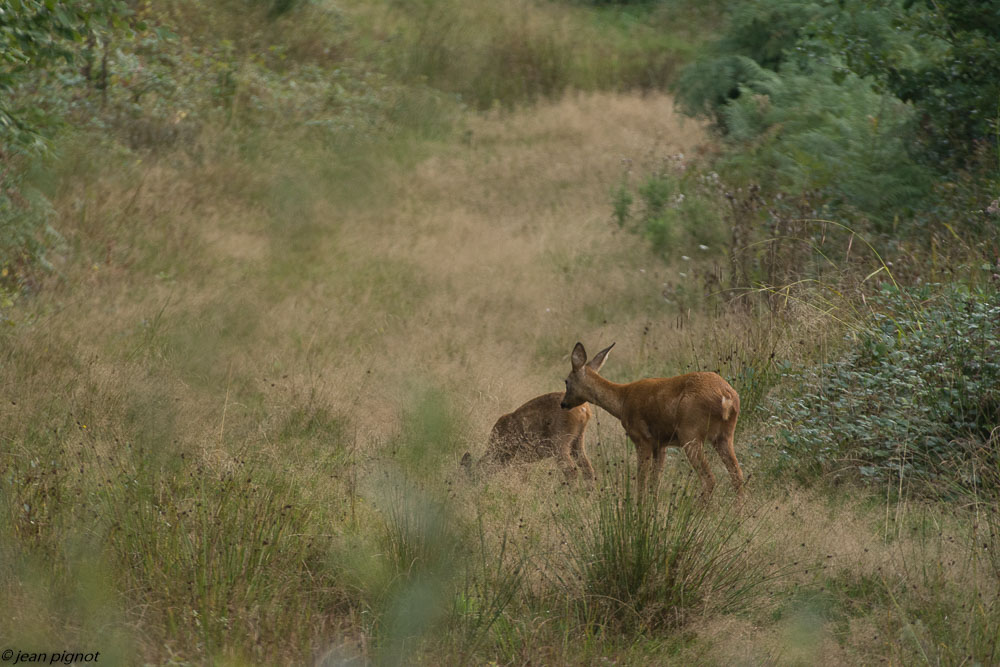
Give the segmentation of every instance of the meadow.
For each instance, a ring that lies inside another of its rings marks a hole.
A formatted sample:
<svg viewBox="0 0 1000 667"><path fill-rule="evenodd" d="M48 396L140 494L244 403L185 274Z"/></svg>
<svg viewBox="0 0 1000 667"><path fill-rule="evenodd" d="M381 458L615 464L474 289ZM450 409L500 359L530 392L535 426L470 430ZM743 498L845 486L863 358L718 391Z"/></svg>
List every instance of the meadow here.
<svg viewBox="0 0 1000 667"><path fill-rule="evenodd" d="M996 185L1000 170L984 147L986 181L956 178L921 236L881 210L833 207L861 186L800 182L783 160L806 149L780 144L775 130L733 148L710 116L685 116L667 87L724 27L722 4L521 2L196 3L177 0L157 5L129 3L129 32L110 21L94 33L115 46L107 79L83 82L76 98L30 79L9 89L61 117L38 153L6 151L5 219L10 231L42 218L18 251L3 238L0 333L0 650L98 652L110 664L991 664L1000 659L1000 470L997 446L998 257L989 217L982 231L951 216ZM746 505L738 506L717 456L708 455L720 483L707 506L699 502L699 480L680 451L669 453L657 504L636 502L634 449L615 418L598 410L586 436L598 483L567 483L552 460L469 480L458 463L465 450L481 456L495 419L536 395L561 390L577 340L592 351L616 343L602 374L618 382L711 369L728 378L744 400L735 449L749 479Z"/></svg>

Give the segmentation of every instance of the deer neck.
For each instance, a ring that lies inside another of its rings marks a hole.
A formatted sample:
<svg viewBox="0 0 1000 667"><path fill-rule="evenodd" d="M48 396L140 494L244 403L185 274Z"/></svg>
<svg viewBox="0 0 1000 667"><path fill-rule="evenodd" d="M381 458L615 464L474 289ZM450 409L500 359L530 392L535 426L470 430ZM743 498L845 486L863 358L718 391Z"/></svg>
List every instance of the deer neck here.
<svg viewBox="0 0 1000 667"><path fill-rule="evenodd" d="M602 377L594 371L588 369L587 374L589 394L589 402L599 406L616 418L620 420L622 415L624 398L624 385L612 382Z"/></svg>

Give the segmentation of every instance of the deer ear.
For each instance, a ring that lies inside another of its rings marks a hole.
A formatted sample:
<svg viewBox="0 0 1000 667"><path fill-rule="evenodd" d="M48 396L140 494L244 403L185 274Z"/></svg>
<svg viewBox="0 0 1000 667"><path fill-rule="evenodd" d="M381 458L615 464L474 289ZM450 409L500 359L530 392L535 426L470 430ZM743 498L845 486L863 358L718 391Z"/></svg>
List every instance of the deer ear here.
<svg viewBox="0 0 1000 667"><path fill-rule="evenodd" d="M577 342L573 350L571 357L572 369L575 371L583 367L586 363L587 358L585 350L581 342Z"/></svg>
<svg viewBox="0 0 1000 667"><path fill-rule="evenodd" d="M604 364L607 356L611 349L614 347L615 343L611 343L613 344L597 353L591 361L586 365L595 371L599 371Z"/></svg>

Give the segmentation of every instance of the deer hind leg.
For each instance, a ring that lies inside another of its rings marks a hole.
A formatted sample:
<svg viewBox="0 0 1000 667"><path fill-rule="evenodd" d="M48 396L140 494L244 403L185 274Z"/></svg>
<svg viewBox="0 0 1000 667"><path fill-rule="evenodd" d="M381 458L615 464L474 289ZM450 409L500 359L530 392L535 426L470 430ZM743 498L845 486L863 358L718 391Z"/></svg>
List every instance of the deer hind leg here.
<svg viewBox="0 0 1000 667"><path fill-rule="evenodd" d="M728 471L735 491L741 500L745 496L744 485L744 476L735 454L733 436L735 428L735 421L730 425L723 426L723 431L713 440L713 445Z"/></svg>
<svg viewBox="0 0 1000 667"><path fill-rule="evenodd" d="M704 434L694 430L682 430L677 433L683 449L692 466L701 479L703 486L703 499L707 502L714 490L715 480L704 452L703 444L704 440Z"/></svg>
<svg viewBox="0 0 1000 667"><path fill-rule="evenodd" d="M573 438L571 449L573 457L577 465L582 472L584 478L591 481L595 480L596 476L592 464L588 457L584 448L584 437L582 434Z"/></svg>

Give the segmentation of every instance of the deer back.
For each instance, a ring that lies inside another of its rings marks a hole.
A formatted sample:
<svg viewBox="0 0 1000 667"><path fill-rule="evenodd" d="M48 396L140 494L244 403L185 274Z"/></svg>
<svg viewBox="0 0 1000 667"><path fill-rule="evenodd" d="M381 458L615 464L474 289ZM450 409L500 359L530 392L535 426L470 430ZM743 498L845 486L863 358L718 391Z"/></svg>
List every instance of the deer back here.
<svg viewBox="0 0 1000 667"><path fill-rule="evenodd" d="M487 451L495 457L506 458L516 455L533 455L539 457L551 455L554 447L559 440L582 435L592 414L590 406L586 404L565 411L559 406L564 394L557 392L543 395L530 400L514 411L500 417L492 429Z"/></svg>
<svg viewBox="0 0 1000 667"><path fill-rule="evenodd" d="M718 374L710 372L696 372L668 378L649 378L624 385L621 420L626 429L637 428L643 429L656 440L665 444L673 440L678 430L686 424L694 426L709 435L737 417L739 412L739 398L737 392Z"/></svg>

